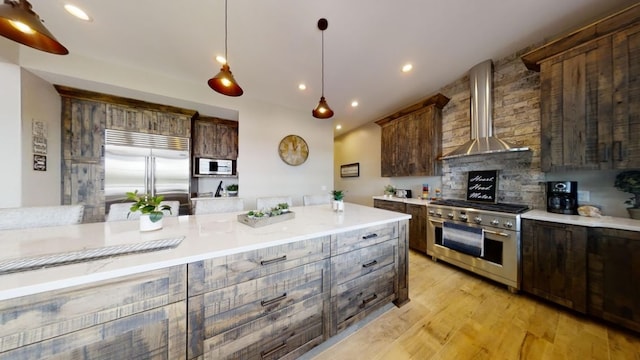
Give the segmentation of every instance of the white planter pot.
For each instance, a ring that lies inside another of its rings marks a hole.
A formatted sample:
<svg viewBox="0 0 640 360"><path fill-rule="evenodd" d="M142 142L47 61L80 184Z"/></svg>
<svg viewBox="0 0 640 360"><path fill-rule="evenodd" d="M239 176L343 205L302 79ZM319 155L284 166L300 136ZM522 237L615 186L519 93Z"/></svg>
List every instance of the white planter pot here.
<svg viewBox="0 0 640 360"><path fill-rule="evenodd" d="M162 225L163 218L155 222L150 221L150 216L147 214L143 214L141 215L140 216L140 231L152 231L162 229L163 223Z"/></svg>
<svg viewBox="0 0 640 360"><path fill-rule="evenodd" d="M342 201L334 200L332 203L332 207L334 211L340 212L344 211L344 202Z"/></svg>

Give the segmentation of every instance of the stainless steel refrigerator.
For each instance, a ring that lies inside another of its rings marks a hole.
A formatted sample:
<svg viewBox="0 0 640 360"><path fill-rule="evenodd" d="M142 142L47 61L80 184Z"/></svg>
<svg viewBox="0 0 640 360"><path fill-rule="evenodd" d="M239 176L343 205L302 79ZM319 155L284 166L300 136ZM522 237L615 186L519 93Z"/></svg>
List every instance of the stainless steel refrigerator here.
<svg viewBox="0 0 640 360"><path fill-rule="evenodd" d="M176 137L123 131L107 129L105 133L105 188L106 212L108 213L110 205L117 202L126 202L126 192L138 190L139 193L149 193L155 195L163 195L165 201L180 201L180 215L189 214L190 163L189 138Z"/></svg>

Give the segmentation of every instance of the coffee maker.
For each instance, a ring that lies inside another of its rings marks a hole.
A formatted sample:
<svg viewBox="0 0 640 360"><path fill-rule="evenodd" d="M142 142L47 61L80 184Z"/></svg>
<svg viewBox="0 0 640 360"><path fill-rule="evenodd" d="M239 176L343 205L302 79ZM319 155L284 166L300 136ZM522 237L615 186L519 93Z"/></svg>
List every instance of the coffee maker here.
<svg viewBox="0 0 640 360"><path fill-rule="evenodd" d="M573 181L549 181L547 184L547 212L572 215L577 214L578 200L577 182Z"/></svg>

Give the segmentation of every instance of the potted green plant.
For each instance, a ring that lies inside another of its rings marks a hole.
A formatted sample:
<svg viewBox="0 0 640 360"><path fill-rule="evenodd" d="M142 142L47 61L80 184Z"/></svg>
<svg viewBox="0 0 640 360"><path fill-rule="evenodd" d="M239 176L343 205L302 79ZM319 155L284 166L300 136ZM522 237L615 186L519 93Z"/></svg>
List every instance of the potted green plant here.
<svg viewBox="0 0 640 360"><path fill-rule="evenodd" d="M342 190L333 190L331 193L333 197L333 210L338 211L343 211L344 209L344 201L343 203L344 195L344 191Z"/></svg>
<svg viewBox="0 0 640 360"><path fill-rule="evenodd" d="M237 196L238 190L238 184L231 184L226 186L227 194L230 196Z"/></svg>
<svg viewBox="0 0 640 360"><path fill-rule="evenodd" d="M619 173L616 177L614 186L620 190L634 195L624 203L632 206L627 209L632 219L640 219L640 170L629 170Z"/></svg>
<svg viewBox="0 0 640 360"><path fill-rule="evenodd" d="M395 187L389 184L384 187L384 194L386 197L390 197L394 195L396 191Z"/></svg>
<svg viewBox="0 0 640 360"><path fill-rule="evenodd" d="M140 231L147 231L162 229L162 219L164 215L163 211L169 211L171 214L171 207L168 205L160 205L164 197L163 195L153 196L150 194L138 194L137 189L135 192L126 192L127 200L134 201L130 208L130 213L139 211L141 213L140 218Z"/></svg>

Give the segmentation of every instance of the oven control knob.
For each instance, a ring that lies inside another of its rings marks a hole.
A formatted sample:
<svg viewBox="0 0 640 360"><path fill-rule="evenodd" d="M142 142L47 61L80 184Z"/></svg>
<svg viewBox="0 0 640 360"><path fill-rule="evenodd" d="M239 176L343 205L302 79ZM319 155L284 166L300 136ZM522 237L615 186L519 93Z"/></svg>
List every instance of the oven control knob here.
<svg viewBox="0 0 640 360"><path fill-rule="evenodd" d="M436 216L441 217L442 217L442 212L441 211L437 211L436 214Z"/></svg>
<svg viewBox="0 0 640 360"><path fill-rule="evenodd" d="M491 222L491 224L495 226L499 225L499 220L495 219L494 218Z"/></svg>
<svg viewBox="0 0 640 360"><path fill-rule="evenodd" d="M454 218L454 214L453 213L449 213L447 214L448 218L453 219Z"/></svg>
<svg viewBox="0 0 640 360"><path fill-rule="evenodd" d="M505 224L505 225L507 228L511 228L513 227L513 223L511 221L507 221Z"/></svg>
<svg viewBox="0 0 640 360"><path fill-rule="evenodd" d="M478 224L480 224L482 222L482 218L480 216L476 216L474 219L474 221Z"/></svg>
<svg viewBox="0 0 640 360"><path fill-rule="evenodd" d="M434 216L435 215L435 211L433 210L429 210L429 215Z"/></svg>
<svg viewBox="0 0 640 360"><path fill-rule="evenodd" d="M459 217L459 218L461 221L465 221L466 222L468 218L467 215L461 214Z"/></svg>

